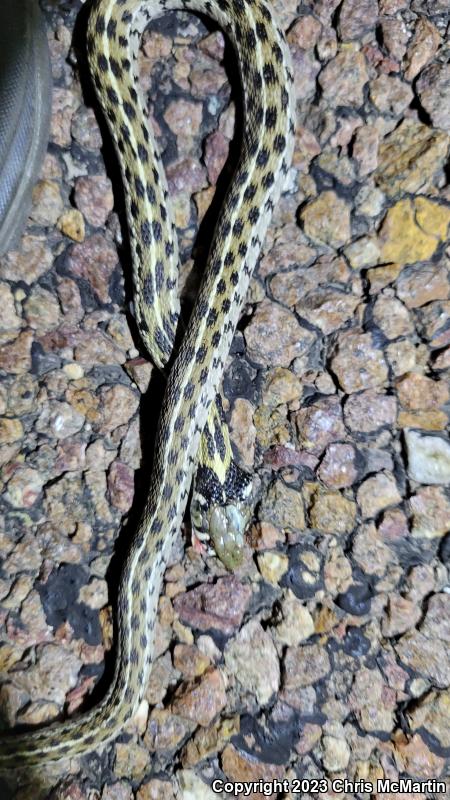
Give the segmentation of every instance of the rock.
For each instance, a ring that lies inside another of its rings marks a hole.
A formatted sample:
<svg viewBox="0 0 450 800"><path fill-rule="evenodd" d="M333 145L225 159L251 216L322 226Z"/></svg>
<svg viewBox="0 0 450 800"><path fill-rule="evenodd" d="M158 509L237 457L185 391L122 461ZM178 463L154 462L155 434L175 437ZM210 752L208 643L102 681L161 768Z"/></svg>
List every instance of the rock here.
<svg viewBox="0 0 450 800"><path fill-rule="evenodd" d="M374 33L376 24L378 17L378 5L370 0L344 0L339 10L338 33L342 41L346 41L358 39L362 37L369 32Z"/></svg>
<svg viewBox="0 0 450 800"><path fill-rule="evenodd" d="M84 415L75 410L69 403L56 401L52 401L44 406L40 415L36 423L36 430L51 436L53 439L60 440L73 436L81 430L85 422Z"/></svg>
<svg viewBox="0 0 450 800"><path fill-rule="evenodd" d="M105 580L97 578L93 578L88 584L81 587L78 597L78 602L85 603L89 608L99 610L108 604L108 586Z"/></svg>
<svg viewBox="0 0 450 800"><path fill-rule="evenodd" d="M204 101L205 97L211 96L212 103L217 102L217 97L226 81L226 73L223 65L218 63L217 59L209 58L206 53L201 55L197 52L195 60L190 69L189 78L190 89L192 96ZM182 141L181 135L178 142ZM201 110L203 105L200 105Z"/></svg>
<svg viewBox="0 0 450 800"><path fill-rule="evenodd" d="M294 314L267 299L265 299L258 305L249 325L245 329L245 338L247 346L248 357L256 363L266 366L283 366L288 367L293 360L307 352L315 338L311 332L300 326Z"/></svg>
<svg viewBox="0 0 450 800"><path fill-rule="evenodd" d="M77 242L83 242L85 238L85 225L83 216L79 210L75 209L71 209L61 214L58 219L57 224L58 229L65 235Z"/></svg>
<svg viewBox="0 0 450 800"><path fill-rule="evenodd" d="M416 83L416 90L421 104L431 119L434 126L450 132L450 65L443 63L434 63L426 67L419 77Z"/></svg>
<svg viewBox="0 0 450 800"><path fill-rule="evenodd" d="M40 649L37 662L26 671L15 673L13 679L14 685L27 692L30 698L38 700L43 699L54 702L61 706L64 702L68 691L75 686L82 664L81 660L67 647L61 645L47 644Z"/></svg>
<svg viewBox="0 0 450 800"><path fill-rule="evenodd" d="M0 349L0 368L9 373L20 375L28 372L31 368L31 348L33 340L33 335L31 331L24 331L19 334L15 340L10 343L4 344Z"/></svg>
<svg viewBox="0 0 450 800"><path fill-rule="evenodd" d="M411 103L414 97L414 94L410 86L399 78L384 74L370 82L370 97L377 110L383 113L389 113L396 116L400 116Z"/></svg>
<svg viewBox="0 0 450 800"><path fill-rule="evenodd" d="M199 728L191 739L186 745L182 754L182 762L183 766L192 766L208 758L214 757L223 747L226 742L233 736L239 735L239 716L235 715L231 718L226 718L218 721L207 728ZM192 799L196 800L196 796Z"/></svg>
<svg viewBox="0 0 450 800"><path fill-rule="evenodd" d="M429 598L425 618L420 631L429 638L437 640L440 642L449 644L450 640L450 596L447 592L443 591ZM447 655L450 661L450 653L447 647Z"/></svg>
<svg viewBox="0 0 450 800"><path fill-rule="evenodd" d="M15 508L30 508L35 504L41 493L44 483L44 477L36 470L20 464L15 464L12 469L12 476L8 479L5 495L5 500Z"/></svg>
<svg viewBox="0 0 450 800"><path fill-rule="evenodd" d="M301 645L297 647L287 647L284 659L283 680L283 688L288 691L312 685L329 674L331 667L330 660L327 652L322 645L317 644Z"/></svg>
<svg viewBox="0 0 450 800"><path fill-rule="evenodd" d="M171 131L178 137L186 136L187 132L192 136L196 136L199 132L202 119L202 108L201 104L180 99L170 103L164 114L164 118Z"/></svg>
<svg viewBox="0 0 450 800"><path fill-rule="evenodd" d="M340 494L333 492L317 491L313 497L312 504L310 510L310 522L312 527L324 533L336 535L347 533L353 530L356 518L356 504L352 501L347 499Z"/></svg>
<svg viewBox="0 0 450 800"><path fill-rule="evenodd" d="M337 489L351 486L355 481L357 477L357 472L355 464L355 451L352 445L340 444L330 444L327 448L319 468L317 474L321 481L328 487Z"/></svg>
<svg viewBox="0 0 450 800"><path fill-rule="evenodd" d="M21 327L22 323L20 318L16 312L14 300L14 296L8 284L2 282L0 285L0 306L2 310L2 313L0 321L0 331L7 331L11 334L7 337L13 339L15 336L15 331Z"/></svg>
<svg viewBox="0 0 450 800"><path fill-rule="evenodd" d="M201 51L220 62L223 58L225 49L225 39L223 34L220 30L206 36L199 42L198 47Z"/></svg>
<svg viewBox="0 0 450 800"><path fill-rule="evenodd" d="M409 0L379 0L379 8L380 14L387 15L395 15L399 11L403 10L409 6Z"/></svg>
<svg viewBox="0 0 450 800"><path fill-rule="evenodd" d="M52 95L51 131L50 136L51 140L57 145L63 148L69 148L71 144L71 125L74 114L80 104L79 90L78 87L69 89L55 86Z"/></svg>
<svg viewBox="0 0 450 800"><path fill-rule="evenodd" d="M447 690L440 693L432 691L419 700L407 715L410 727L412 731L423 730L427 734L431 734L439 743L443 747L450 748L450 729L448 722L450 711L450 691Z"/></svg>
<svg viewBox="0 0 450 800"><path fill-rule="evenodd" d="M31 285L49 270L52 264L53 257L50 248L47 246L45 237L30 235L24 235L21 240L20 249L11 251L0 259L0 277L12 281L24 281L27 285Z"/></svg>
<svg viewBox="0 0 450 800"><path fill-rule="evenodd" d="M442 484L447 485L450 481L450 444L443 438L436 436L424 436L412 430L406 430L405 438L408 460L408 473L410 477L420 483L431 484Z"/></svg>
<svg viewBox="0 0 450 800"><path fill-rule="evenodd" d="M230 145L230 141L220 130L216 130L206 138L204 149L204 162L207 169L209 183L214 186L228 158Z"/></svg>
<svg viewBox="0 0 450 800"><path fill-rule="evenodd" d="M205 727L209 725L225 706L227 701L223 676L219 669L211 667L201 677L186 685L182 685L177 691L171 704L171 708L174 713L179 715Z"/></svg>
<svg viewBox="0 0 450 800"><path fill-rule="evenodd" d="M393 555L391 550L384 542L382 536L373 523L367 523L361 525L358 529L353 541L352 551L354 559L366 575L375 575L380 577L384 575L388 566L393 560Z"/></svg>
<svg viewBox="0 0 450 800"><path fill-rule="evenodd" d="M82 304L80 291L75 281L69 278L60 278L58 282L58 295L61 307L64 314L66 323L71 324L75 324L82 320L85 312Z"/></svg>
<svg viewBox="0 0 450 800"><path fill-rule="evenodd" d="M346 202L340 198L332 191L324 191L301 210L300 217L306 235L314 241L322 242L333 247L338 248L347 243L351 236L350 221L350 209Z"/></svg>
<svg viewBox="0 0 450 800"><path fill-rule="evenodd" d="M389 596L387 608L382 623L382 634L387 638L400 635L415 627L422 617L422 611L420 605L410 599L394 593Z"/></svg>
<svg viewBox="0 0 450 800"><path fill-rule="evenodd" d="M235 445L240 457L243 466L252 468L254 461L256 438L257 431L253 423L254 407L250 402L244 398L236 398L233 404L233 408L229 425L231 442Z"/></svg>
<svg viewBox="0 0 450 800"><path fill-rule="evenodd" d="M195 728L195 724L188 720L175 715L168 709L155 707L150 714L146 733L144 738L145 750L147 757L147 764L149 759L149 752L161 752L169 754L174 754L183 741ZM126 762L123 763L125 768Z"/></svg>
<svg viewBox="0 0 450 800"><path fill-rule="evenodd" d="M284 554L276 552L267 552L257 554L257 565L263 579L275 586L278 585L282 577L288 571L289 565L289 558Z"/></svg>
<svg viewBox="0 0 450 800"><path fill-rule="evenodd" d="M4 418L0 418L0 445L20 441L24 435L23 426L19 419L15 419L3 417Z"/></svg>
<svg viewBox="0 0 450 800"><path fill-rule="evenodd" d="M113 272L118 263L118 256L116 250L105 238L102 234L98 233L93 235L80 244L73 245L69 253L68 266L72 274L87 281L102 303L111 303L109 288Z"/></svg>
<svg viewBox="0 0 450 800"><path fill-rule="evenodd" d="M268 371L265 377L263 392L263 400L264 404L272 408L297 400L301 397L302 392L300 378L288 369L281 367L276 367Z"/></svg>
<svg viewBox="0 0 450 800"><path fill-rule="evenodd" d="M423 780L436 779L441 775L445 765L445 759L432 752L419 734L414 734L409 740L402 732L394 738L395 755L399 762L401 770L410 776Z"/></svg>
<svg viewBox="0 0 450 800"><path fill-rule="evenodd" d="M295 414L295 423L297 431L297 437L300 447L319 456L329 444L346 438L341 405L337 397L330 396L319 400L309 406L303 408Z"/></svg>
<svg viewBox="0 0 450 800"><path fill-rule="evenodd" d="M185 800L214 800L217 796L210 787L210 786L200 779L193 770L182 769L177 771L176 778L181 791L181 795L171 788L170 793L167 792L167 787L171 785L164 781L164 790L158 795L153 793L148 795L148 800L175 800L181 797ZM141 800L139 792L138 793L136 800ZM143 796L142 800L147 800L147 796ZM155 784L155 781L150 782Z"/></svg>
<svg viewBox="0 0 450 800"><path fill-rule="evenodd" d="M96 227L104 227L107 219L113 208L114 200L111 181L105 175L91 175L81 177L76 180L74 194L75 204L88 223Z"/></svg>
<svg viewBox="0 0 450 800"><path fill-rule="evenodd" d="M372 236L365 236L353 242L345 248L344 253L350 264L353 269L361 269L366 267L370 267L374 264L378 262L380 255L380 249L376 238ZM371 274L374 271L370 270Z"/></svg>
<svg viewBox="0 0 450 800"><path fill-rule="evenodd" d="M315 633L314 622L310 613L303 603L299 601L290 589L286 589L283 593L283 597L281 601L280 608L282 618L275 628L276 633L281 642L291 647L299 645Z"/></svg>
<svg viewBox="0 0 450 800"><path fill-rule="evenodd" d="M416 122L410 119L405 119L381 142L379 150L379 164L375 176L376 184L389 196L394 196L402 192L418 193L432 186L434 180L441 172L445 165L450 139L445 133L434 130L425 125Z"/></svg>
<svg viewBox="0 0 450 800"><path fill-rule="evenodd" d="M253 755L237 749L233 744L227 744L222 754L222 769L225 775L230 781L237 782L247 781L251 782L280 780L284 777L285 769L284 765L268 763L258 759ZM257 792L252 794L256 800L264 796Z"/></svg>
<svg viewBox="0 0 450 800"><path fill-rule="evenodd" d="M133 800L133 795L131 786L125 781L119 781L110 786L105 785L102 791L101 800Z"/></svg>
<svg viewBox="0 0 450 800"><path fill-rule="evenodd" d="M351 331L340 334L338 340L337 354L332 358L331 367L338 379L341 387L345 392L350 393L383 385L388 376L387 366L381 349L374 347L372 338L370 333L359 333L355 331Z"/></svg>
<svg viewBox="0 0 450 800"><path fill-rule="evenodd" d="M379 293L384 287L391 285L402 271L402 265L396 264L388 264L368 270L367 275L370 287L370 294L374 295ZM377 260L379 257L379 248L377 248L378 252Z"/></svg>
<svg viewBox="0 0 450 800"><path fill-rule="evenodd" d="M418 197L413 200L407 199L401 200L388 210L380 231L380 239L381 249L380 260L405 264L411 264L416 262L429 260L435 252L439 244L446 237L448 224L450 223L450 211L428 199L423 197Z"/></svg>
<svg viewBox="0 0 450 800"><path fill-rule="evenodd" d="M433 58L441 43L441 37L438 30L432 22L423 15L417 20L413 36L409 44L405 60L405 76L408 81L412 81Z"/></svg>
<svg viewBox="0 0 450 800"><path fill-rule="evenodd" d="M410 309L421 307L432 301L439 300L446 300L450 289L448 274L444 264L438 263L424 266L410 267L400 273L397 283L397 292L398 296L406 306Z"/></svg>
<svg viewBox="0 0 450 800"><path fill-rule="evenodd" d="M358 108L364 103L364 88L368 80L368 76L365 59L362 53L352 48L348 48L339 52L323 69L320 74L318 80L323 92L324 97L331 106L354 106Z"/></svg>
<svg viewBox="0 0 450 800"><path fill-rule="evenodd" d="M322 745L323 753L322 758L323 764L327 772L339 772L347 768L350 758L350 747L346 741L343 727L336 723L328 723L327 728L331 731L326 733L322 736Z"/></svg>
<svg viewBox="0 0 450 800"><path fill-rule="evenodd" d="M357 493L357 500L360 507L363 518L375 517L380 511L391 505L395 505L401 502L402 498L398 490L394 476L391 473L383 472L375 476L367 478L360 486Z"/></svg>
<svg viewBox="0 0 450 800"><path fill-rule="evenodd" d="M395 542L409 535L408 523L404 512L399 509L389 509L384 512L382 520L378 527L380 533L387 542Z"/></svg>
<svg viewBox="0 0 450 800"><path fill-rule="evenodd" d="M395 692L384 683L383 678L378 669L369 669L363 666L355 675L349 698L349 709L353 711L362 729L370 733L379 731L392 732L394 725L394 712L396 704Z"/></svg>
<svg viewBox="0 0 450 800"><path fill-rule="evenodd" d="M436 408L445 404L449 399L450 394L448 386L444 381L434 380L414 372L410 372L401 377L396 383L396 387L399 399L403 407L409 410L428 410Z"/></svg>
<svg viewBox="0 0 450 800"><path fill-rule="evenodd" d="M129 388L118 383L110 388L103 388L101 392L101 401L102 417L101 432L111 432L120 426L128 423L139 407L139 398L136 393Z"/></svg>
<svg viewBox="0 0 450 800"><path fill-rule="evenodd" d="M246 692L254 695L259 705L265 705L278 690L280 679L280 670L278 658L271 636L264 630L255 618L244 625L234 639L227 643L224 653L225 663L228 672L233 675Z"/></svg>
<svg viewBox="0 0 450 800"><path fill-rule="evenodd" d="M304 50L313 49L316 45L322 30L322 26L319 20L310 14L306 14L298 18L290 29L287 38L288 43L296 45Z"/></svg>
<svg viewBox="0 0 450 800"><path fill-rule="evenodd" d="M435 595L430 599L424 621L422 623L420 631L414 630L403 635L394 645L397 655L406 667L429 679L439 688L447 689L450 678L450 651L448 645L450 638L448 627L450 596L443 593Z"/></svg>
<svg viewBox="0 0 450 800"><path fill-rule="evenodd" d="M397 413L397 404L394 396L378 394L375 390L368 390L358 394L350 395L346 401L344 407L344 417L346 425L352 430L365 433L373 431L385 426L391 427L395 422Z"/></svg>
<svg viewBox="0 0 450 800"><path fill-rule="evenodd" d="M210 665L210 658L196 647L192 645L184 644L177 644L174 649L173 656L173 662L175 669L180 670L184 677L191 679L197 678L203 674Z"/></svg>
<svg viewBox="0 0 450 800"><path fill-rule="evenodd" d="M412 536L414 537L431 539L443 537L449 529L450 511L450 502L447 498L443 490L435 486L427 486L414 494L410 499L409 504L412 516Z"/></svg>
<svg viewBox="0 0 450 800"><path fill-rule="evenodd" d="M92 108L88 108L82 105L73 115L71 127L71 134L74 140L82 147L91 151L99 151L103 145L103 141L95 114Z"/></svg>
<svg viewBox="0 0 450 800"><path fill-rule="evenodd" d="M277 480L270 485L262 499L258 513L259 520L271 522L280 530L285 531L302 531L306 525L302 497L299 491L285 485L283 481Z"/></svg>
<svg viewBox="0 0 450 800"><path fill-rule="evenodd" d="M206 169L195 160L191 158L187 157L176 160L169 165L166 170L166 174L168 182L169 190L172 200L172 207L175 225L182 228L185 228L189 225L191 217L191 195L198 192L207 186L207 178Z"/></svg>
<svg viewBox="0 0 450 800"><path fill-rule="evenodd" d="M341 547L337 546L328 550L327 556L327 560L324 567L324 581L327 592L334 598L338 594L346 592L351 584L352 576L352 567L349 559L345 556Z"/></svg>
<svg viewBox="0 0 450 800"><path fill-rule="evenodd" d="M381 21L381 28L383 44L391 57L400 63L405 54L408 41L410 37L410 33L407 28L403 19L401 18L383 18Z"/></svg>
<svg viewBox="0 0 450 800"><path fill-rule="evenodd" d="M116 776L136 780L143 777L149 765L150 757L146 748L138 744L131 742L126 743L115 743L115 762L114 769Z"/></svg>
<svg viewBox="0 0 450 800"><path fill-rule="evenodd" d="M379 139L380 138L378 129L374 125L368 124L362 126L356 130L352 153L353 157L358 164L358 172L361 177L368 175L374 171L378 165Z"/></svg>
<svg viewBox="0 0 450 800"><path fill-rule="evenodd" d="M317 327L326 335L343 326L345 322L352 318L359 303L360 299L354 295L323 288L319 288L315 291L307 293L300 303L296 304L295 309L298 315Z"/></svg>
<svg viewBox="0 0 450 800"><path fill-rule="evenodd" d="M299 101L304 101L311 100L314 96L316 90L317 76L320 70L320 62L315 58L314 53L311 49L305 50L293 44L291 47L291 53L293 65L294 77L294 90Z"/></svg>
<svg viewBox="0 0 450 800"><path fill-rule="evenodd" d="M55 295L38 285L33 288L24 304L24 308L25 316L30 327L36 330L38 334L43 334L56 328L60 322L61 318L61 313L59 303Z"/></svg>
<svg viewBox="0 0 450 800"><path fill-rule="evenodd" d="M46 226L54 226L63 209L63 202L58 184L50 180L40 180L35 184L32 194L33 205L30 214L32 220L39 225Z"/></svg>
<svg viewBox="0 0 450 800"><path fill-rule="evenodd" d="M448 329L450 318L450 302L444 302L436 301L430 303L419 312L419 316L422 333L426 340L432 348L437 348L444 347L450 343L450 333Z"/></svg>
<svg viewBox="0 0 450 800"><path fill-rule="evenodd" d="M142 394L145 394L149 386L151 376L153 372L153 365L149 362L140 357L127 361L125 365L125 370L132 380L137 386Z"/></svg>
<svg viewBox="0 0 450 800"><path fill-rule="evenodd" d="M241 583L237 578L231 576L217 580L216 584L204 584L177 596L172 603L182 622L203 631L211 629L219 630L226 635L230 635L240 626L252 593L250 587Z"/></svg>
<svg viewBox="0 0 450 800"><path fill-rule="evenodd" d="M373 319L375 323L385 335L387 339L395 339L401 336L407 336L412 334L414 330L414 326L410 314L404 305L397 298L386 295L381 295L377 299L373 308Z"/></svg>
<svg viewBox="0 0 450 800"><path fill-rule="evenodd" d="M134 495L134 470L119 460L115 460L111 466L108 475L108 489L112 505L120 511L125 513L130 509Z"/></svg>

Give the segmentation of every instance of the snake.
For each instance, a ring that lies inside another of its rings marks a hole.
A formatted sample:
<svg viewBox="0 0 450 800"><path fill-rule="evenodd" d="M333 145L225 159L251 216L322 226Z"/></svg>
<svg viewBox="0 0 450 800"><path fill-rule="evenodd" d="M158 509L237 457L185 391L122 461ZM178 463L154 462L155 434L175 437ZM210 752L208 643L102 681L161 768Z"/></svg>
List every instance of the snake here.
<svg viewBox="0 0 450 800"><path fill-rule="evenodd" d="M99 703L85 713L36 729L0 734L0 767L1 771L87 754L116 738L135 715L147 686L152 663L158 602L166 566L188 502L192 479L205 430L213 440L218 418L216 399L232 340L273 211L286 184L293 154L295 125L295 101L293 69L285 37L267 0L98 0L90 11L87 30L87 52L92 79L116 150L124 187L134 286L134 309L139 332L156 365L165 370L170 362L155 442L155 452L145 506L125 557L118 589L116 617L117 627L115 664L111 683ZM149 22L171 11L186 11L211 17L233 45L239 70L243 109L243 120L240 152L214 232L201 284L180 343L176 343L179 309L177 290L179 256L166 176L147 117L145 101L139 87L138 50L142 35ZM216 528L225 532L227 515Z"/></svg>

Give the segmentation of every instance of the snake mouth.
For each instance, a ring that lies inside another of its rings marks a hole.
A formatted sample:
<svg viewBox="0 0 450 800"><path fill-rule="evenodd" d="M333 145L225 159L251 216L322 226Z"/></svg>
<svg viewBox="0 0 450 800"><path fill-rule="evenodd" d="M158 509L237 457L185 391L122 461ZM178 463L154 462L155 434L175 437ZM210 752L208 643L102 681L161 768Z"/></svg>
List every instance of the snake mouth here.
<svg viewBox="0 0 450 800"><path fill-rule="evenodd" d="M44 22L36 0L2 0L0 7L0 106L2 110L0 117L0 255L15 246L25 222L31 203L31 189L38 175L47 145L49 135L51 106L51 66Z"/></svg>

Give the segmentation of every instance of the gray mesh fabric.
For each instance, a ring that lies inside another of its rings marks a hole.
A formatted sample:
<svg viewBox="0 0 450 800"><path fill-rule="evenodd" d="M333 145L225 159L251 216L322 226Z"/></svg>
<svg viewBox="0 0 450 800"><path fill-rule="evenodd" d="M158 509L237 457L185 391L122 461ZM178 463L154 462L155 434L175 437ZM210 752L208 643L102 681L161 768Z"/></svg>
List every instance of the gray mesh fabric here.
<svg viewBox="0 0 450 800"><path fill-rule="evenodd" d="M1 0L0 5L0 253L12 246L22 226L29 207L31 187L39 170L48 138L50 107L50 71L48 49L44 26L36 0Z"/></svg>

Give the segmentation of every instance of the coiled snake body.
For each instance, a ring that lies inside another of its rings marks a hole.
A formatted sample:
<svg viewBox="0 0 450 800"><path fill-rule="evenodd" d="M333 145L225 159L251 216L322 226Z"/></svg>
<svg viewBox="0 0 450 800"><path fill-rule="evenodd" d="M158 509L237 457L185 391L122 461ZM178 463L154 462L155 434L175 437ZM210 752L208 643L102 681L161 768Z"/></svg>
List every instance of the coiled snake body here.
<svg viewBox="0 0 450 800"><path fill-rule="evenodd" d="M243 91L244 129L240 158L215 231L208 263L190 321L169 375L157 435L154 465L146 506L126 559L120 582L117 615L118 640L114 677L104 699L87 714L43 729L0 738L0 768L6 769L85 753L116 737L135 712L145 691L150 672L157 606L165 565L185 509L201 437L213 405L239 314L272 212L288 171L293 149L294 119L293 79L287 45L265 0L98 0L91 13L88 31L88 53L92 75L117 151L124 182L134 275L135 311L140 332L156 363L162 368L171 356L178 316L177 282L178 256L175 231L168 205L166 180L146 117L138 86L137 51L142 32L149 21L172 9L202 12L214 18L229 37L236 51Z"/></svg>

